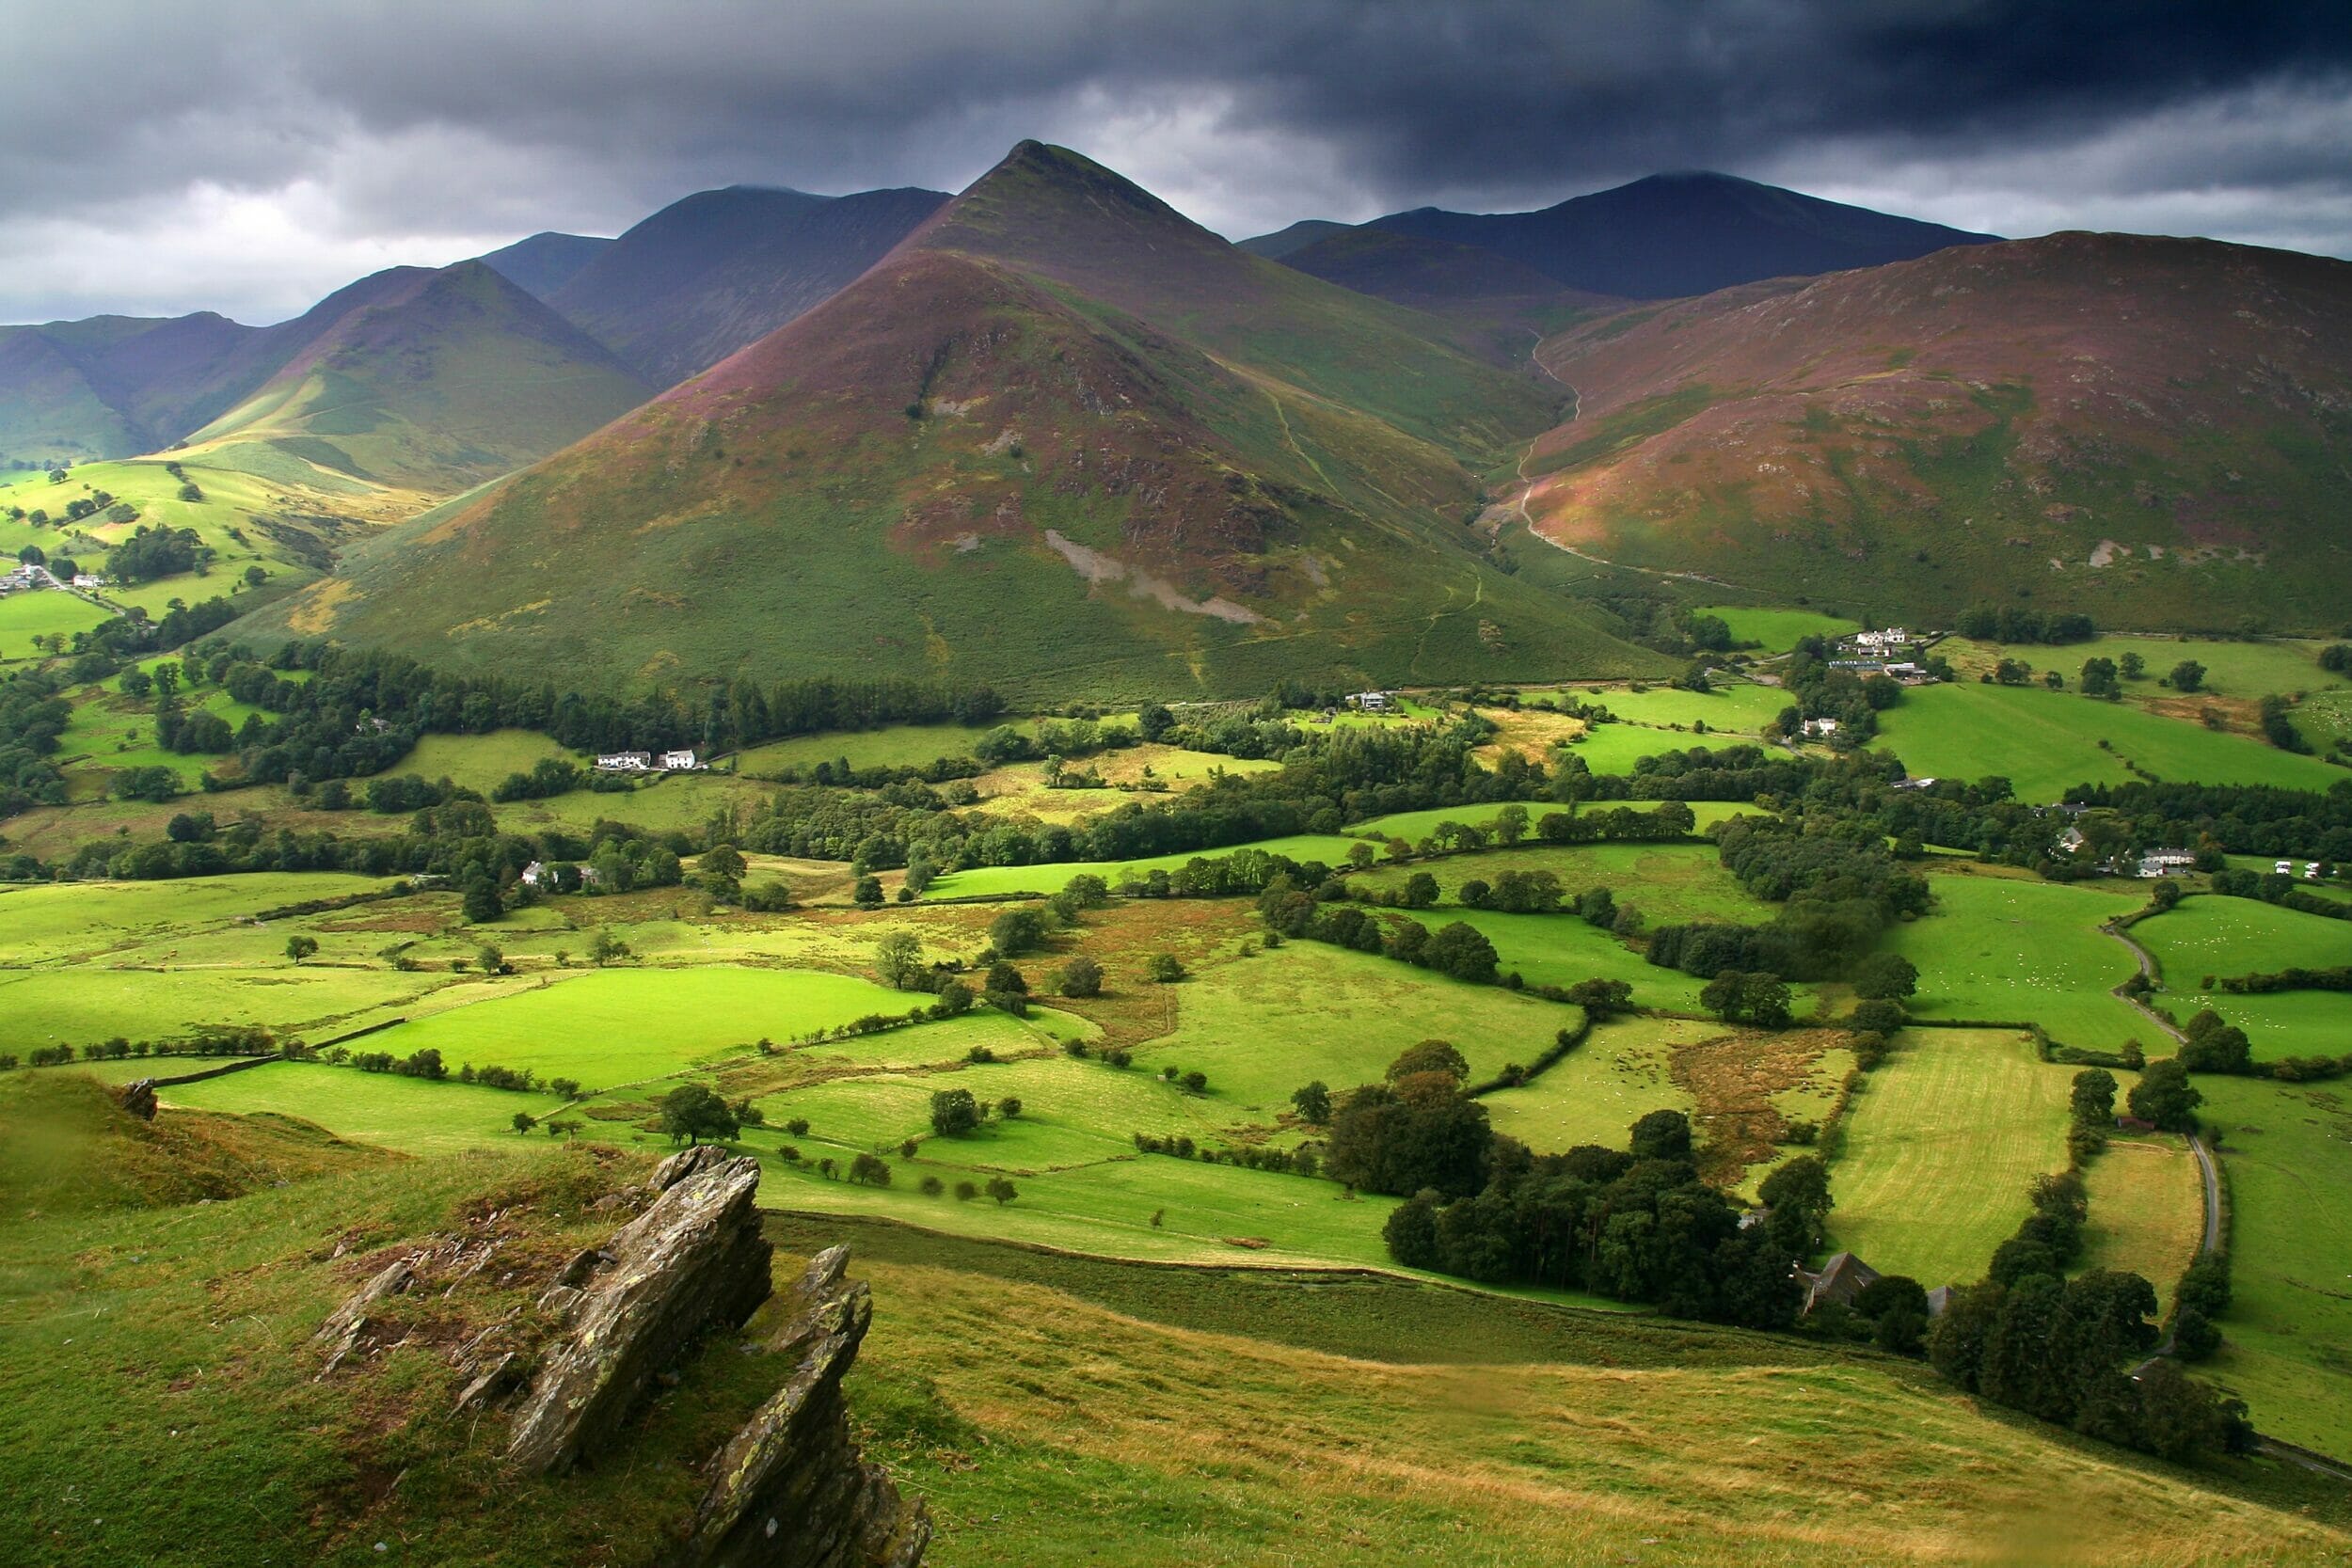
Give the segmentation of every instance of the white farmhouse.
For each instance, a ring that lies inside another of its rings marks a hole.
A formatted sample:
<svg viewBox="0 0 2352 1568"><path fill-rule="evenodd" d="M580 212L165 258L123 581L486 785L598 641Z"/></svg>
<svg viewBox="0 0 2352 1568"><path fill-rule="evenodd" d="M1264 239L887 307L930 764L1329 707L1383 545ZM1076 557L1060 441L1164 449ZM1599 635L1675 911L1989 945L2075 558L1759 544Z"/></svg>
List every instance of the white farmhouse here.
<svg viewBox="0 0 2352 1568"><path fill-rule="evenodd" d="M1911 639L1905 628L1896 626L1878 630L1867 630L1856 635L1852 641L1858 649L1882 653L1909 645Z"/></svg>
<svg viewBox="0 0 2352 1568"><path fill-rule="evenodd" d="M1838 721L1831 718L1817 718L1804 721L1801 725L1801 733L1807 737L1824 737L1836 734L1839 727Z"/></svg>
<svg viewBox="0 0 2352 1568"><path fill-rule="evenodd" d="M615 772L642 772L650 770L653 759L652 753L645 752L625 752L598 754L595 768L599 771Z"/></svg>
<svg viewBox="0 0 2352 1568"><path fill-rule="evenodd" d="M1348 700L1351 705L1365 713L1386 713L1395 710L1394 692L1375 690L1357 693L1350 696Z"/></svg>
<svg viewBox="0 0 2352 1568"><path fill-rule="evenodd" d="M700 767L695 751L691 749L666 751L660 756L660 767L666 770L693 770Z"/></svg>

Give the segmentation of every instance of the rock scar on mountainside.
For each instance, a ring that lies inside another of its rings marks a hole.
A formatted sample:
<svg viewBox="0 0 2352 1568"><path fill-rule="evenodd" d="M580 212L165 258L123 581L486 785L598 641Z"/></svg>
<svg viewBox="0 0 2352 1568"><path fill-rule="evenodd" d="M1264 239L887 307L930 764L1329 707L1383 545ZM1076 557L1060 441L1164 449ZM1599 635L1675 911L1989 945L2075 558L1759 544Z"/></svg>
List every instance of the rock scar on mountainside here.
<svg viewBox="0 0 2352 1568"><path fill-rule="evenodd" d="M1082 578L1093 585L1128 581L1132 596L1149 598L1168 609L1244 625L1264 624L1265 617L1220 595L1196 601L1161 578L1065 537L1057 530L1048 529L1043 535L1047 544L1064 558Z"/></svg>

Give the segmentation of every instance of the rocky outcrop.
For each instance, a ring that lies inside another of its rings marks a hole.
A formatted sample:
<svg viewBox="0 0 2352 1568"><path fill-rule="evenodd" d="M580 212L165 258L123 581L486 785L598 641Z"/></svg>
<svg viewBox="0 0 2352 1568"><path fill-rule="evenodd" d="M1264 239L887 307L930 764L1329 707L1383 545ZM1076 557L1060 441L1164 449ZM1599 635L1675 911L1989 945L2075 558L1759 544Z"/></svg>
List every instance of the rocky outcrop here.
<svg viewBox="0 0 2352 1568"><path fill-rule="evenodd" d="M141 1078L123 1085L118 1092L119 1102L124 1111L140 1119L152 1121L158 1109L157 1084L153 1078Z"/></svg>
<svg viewBox="0 0 2352 1568"><path fill-rule="evenodd" d="M761 1174L756 1160L722 1158L677 1180L602 1247L573 1259L564 1272L579 1284L558 1284L541 1305L567 1322L567 1332L548 1349L519 1411L507 1454L517 1466L533 1473L557 1473L609 1446L619 1434L651 1379L678 1360L711 1329L739 1327L771 1292L771 1250L752 1201Z"/></svg>
<svg viewBox="0 0 2352 1568"><path fill-rule="evenodd" d="M841 1385L871 1320L871 1295L865 1283L844 1280L848 1248L837 1246L817 1256L794 1289L787 1322L768 1349L795 1360L786 1383L726 1445L713 1464L714 1480L696 1511L690 1538L672 1568L911 1568L920 1560L930 1532L922 1505L906 1503L883 1471L865 1463L851 1437Z"/></svg>

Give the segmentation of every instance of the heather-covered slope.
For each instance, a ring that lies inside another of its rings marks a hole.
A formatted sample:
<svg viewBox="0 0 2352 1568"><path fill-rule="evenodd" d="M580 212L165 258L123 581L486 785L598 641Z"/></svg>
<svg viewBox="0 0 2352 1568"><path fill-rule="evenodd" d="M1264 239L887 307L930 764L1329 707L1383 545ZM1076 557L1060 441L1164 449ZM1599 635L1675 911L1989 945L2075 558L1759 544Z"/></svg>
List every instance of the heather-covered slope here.
<svg viewBox="0 0 2352 1568"><path fill-rule="evenodd" d="M994 683L1025 696L1263 691L1282 674L1385 682L1650 668L1659 661L1601 633L1572 606L1493 570L1461 523L1478 507L1479 486L1447 448L1282 378L1266 344L1295 341L1307 376L1337 383L1360 351L1311 336L1329 323L1368 323L1401 404L1421 397L1419 423L1502 437L1538 403L1518 380L1402 331L1391 309L1245 257L1239 277L1281 280L1255 300L1257 337L1235 323L1252 301L1211 303L1222 245L1137 194L1103 204L1100 169L1079 185L1040 178L1015 156L1013 191L989 177L886 262L789 326L481 499L409 526L357 553L342 577L269 613L283 629L395 646L431 659L589 684L641 686L716 674L888 673ZM1192 313L1153 301L1146 280L1129 278L1125 294L1253 351L1229 359L1052 279L946 245L987 236L1008 250L1043 236L1088 267L1117 265L1125 246L1175 257L1168 288Z"/></svg>
<svg viewBox="0 0 2352 1568"><path fill-rule="evenodd" d="M1027 141L909 239L911 245L989 257L1051 278L1229 361L1270 373L1307 392L1379 419L1482 466L1551 406L1549 392L1465 351L1467 336L1451 324L1359 295L1246 252L1187 219L1139 187L1075 152Z"/></svg>
<svg viewBox="0 0 2352 1568"><path fill-rule="evenodd" d="M1624 299L1565 288L1544 274L1493 252L1474 246L1369 228L1344 229L1281 254L1283 264L1345 288L1484 329L1493 357L1522 365L1534 342L1580 319L1631 304Z"/></svg>
<svg viewBox="0 0 2352 1568"><path fill-rule="evenodd" d="M660 211L599 248L596 256L547 297L559 312L603 343L651 384L664 388L697 373L836 293L894 246L947 198L941 193L916 189L878 190L832 198L791 190L739 186L694 194Z"/></svg>
<svg viewBox="0 0 2352 1568"><path fill-rule="evenodd" d="M1911 262L1795 284L1756 285L1575 328L1542 346L1542 362L1579 393L1578 417L1541 440L1531 456L1533 516L1546 536L1611 560L1704 574L1780 596L1829 591L1892 614L1935 618L1993 596L2085 610L2115 626L2233 628L2249 616L2279 627L2335 631L2352 589L2352 545L2342 525L2352 442L2352 263L2210 242L2075 233L1945 252Z"/></svg>
<svg viewBox="0 0 2352 1568"><path fill-rule="evenodd" d="M402 269L362 307L344 314L250 397L188 438L190 459L262 473L281 472L291 464L335 478L429 497L444 497L545 455L643 402L649 390L599 347L482 261L469 261L443 270Z"/></svg>

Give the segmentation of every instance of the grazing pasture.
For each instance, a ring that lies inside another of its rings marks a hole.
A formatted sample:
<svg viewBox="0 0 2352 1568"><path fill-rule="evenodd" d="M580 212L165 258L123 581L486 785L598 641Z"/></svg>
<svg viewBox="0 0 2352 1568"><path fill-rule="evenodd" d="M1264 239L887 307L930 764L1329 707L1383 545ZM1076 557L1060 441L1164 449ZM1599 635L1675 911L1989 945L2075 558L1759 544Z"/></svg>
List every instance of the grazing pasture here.
<svg viewBox="0 0 2352 1568"><path fill-rule="evenodd" d="M1899 1048L1860 1087L1850 1106L1845 1147L1831 1171L1836 1206L1829 1219L1834 1249L1851 1250L1882 1273L1909 1275L1929 1288L1980 1279L1994 1249L2028 1214L2028 1187L2035 1176L2065 1168L2070 1070L2039 1061L2030 1038L2009 1031L1911 1028L1898 1037Z"/></svg>
<svg viewBox="0 0 2352 1568"><path fill-rule="evenodd" d="M1880 714L1879 746L1897 754L1913 776L2010 779L2018 800L2057 802L2076 784L2125 784L2135 777L2127 763L2162 781L2270 785L2324 792L2345 772L2315 758L2285 752L2247 736L2208 730L2191 719L2163 717L2136 705L2087 699L2074 692L1962 682L1910 689L1901 704Z"/></svg>
<svg viewBox="0 0 2352 1568"><path fill-rule="evenodd" d="M479 735L425 735L409 753L387 770L394 774L416 774L431 782L445 778L486 795L512 773L529 773L539 761L550 759L569 761L584 767L594 760L573 753L551 738L532 730L503 729Z"/></svg>
<svg viewBox="0 0 2352 1568"><path fill-rule="evenodd" d="M518 1110L541 1117L561 1112L564 1102L554 1096L504 1091L457 1083L436 1082L310 1063L276 1062L221 1077L160 1090L167 1106L246 1114L267 1113L310 1120L342 1137L417 1155L431 1156L516 1143L512 1118Z"/></svg>
<svg viewBox="0 0 2352 1568"><path fill-rule="evenodd" d="M2064 1044L2112 1051L2132 1037L2154 1046L2156 1027L2109 990L2133 974L2135 962L2125 946L2098 929L2103 921L2143 906L2143 899L2104 888L1954 869L1931 875L1936 911L1925 919L1893 927L1888 945L1913 961L1920 973L1917 994L1907 1005L1916 1017L1937 1019L2038 1022Z"/></svg>
<svg viewBox="0 0 2352 1568"><path fill-rule="evenodd" d="M1506 871L1549 871L1560 880L1568 900L1594 887L1607 887L1620 903L1633 903L1654 924L1698 920L1761 922L1772 917L1774 907L1752 896L1722 865L1712 845L1610 844L1568 847L1526 845L1399 865L1384 864L1350 877L1350 882L1377 891L1401 890L1413 875L1425 871L1438 882L1441 903L1457 904L1462 884L1474 879L1490 884Z"/></svg>
<svg viewBox="0 0 2352 1568"><path fill-rule="evenodd" d="M2352 1453L2352 1102L2342 1082L2303 1085L2207 1076L2196 1080L2207 1101L2200 1112L2208 1129L2222 1138L2229 1207L2233 1305L2221 1322L2226 1346L2209 1367L2217 1381L2248 1400L2263 1432L2338 1456Z"/></svg>
<svg viewBox="0 0 2352 1568"><path fill-rule="evenodd" d="M2352 923L2326 918L2248 898L2201 895L2185 898L2169 911L2135 924L2130 935L2155 957L2177 1005L2186 1006L2205 976L2225 977L2294 967L2318 969L2352 966ZM2213 999L2217 1006L2224 995L2217 990Z"/></svg>
<svg viewBox="0 0 2352 1568"><path fill-rule="evenodd" d="M242 876L132 882L21 884L0 888L0 962L18 964L100 955L112 949L154 942L171 933L200 931L295 903L342 898L397 886L391 879L337 873L264 873Z"/></svg>
<svg viewBox="0 0 2352 1568"><path fill-rule="evenodd" d="M105 610L72 594L52 588L13 593L0 598L0 661L26 659L34 656L33 639L58 636L70 641L75 633L93 629L109 617Z"/></svg>
<svg viewBox="0 0 2352 1568"><path fill-rule="evenodd" d="M1416 844L1445 821L1454 821L1486 830L1508 802L1493 802L1396 813L1371 818L1343 830L1347 835L1380 840L1398 837ZM1754 814L1756 808L1743 803L1700 801L1688 803L1700 833L1715 823L1743 813ZM1535 801L1518 802L1527 813L1530 827L1552 811L1608 811L1618 802L1589 803L1580 807ZM1656 802L1626 802L1637 810L1650 810Z"/></svg>
<svg viewBox="0 0 2352 1568"><path fill-rule="evenodd" d="M1497 1131L1520 1140L1537 1153L1559 1153L1584 1144L1624 1148L1631 1123L1651 1111L1669 1108L1694 1114L1699 1107L1693 1094L1674 1080L1669 1062L1675 1047L1724 1033L1721 1026L1692 1020L1620 1018L1597 1026L1581 1045L1530 1084L1496 1091L1481 1099Z"/></svg>

